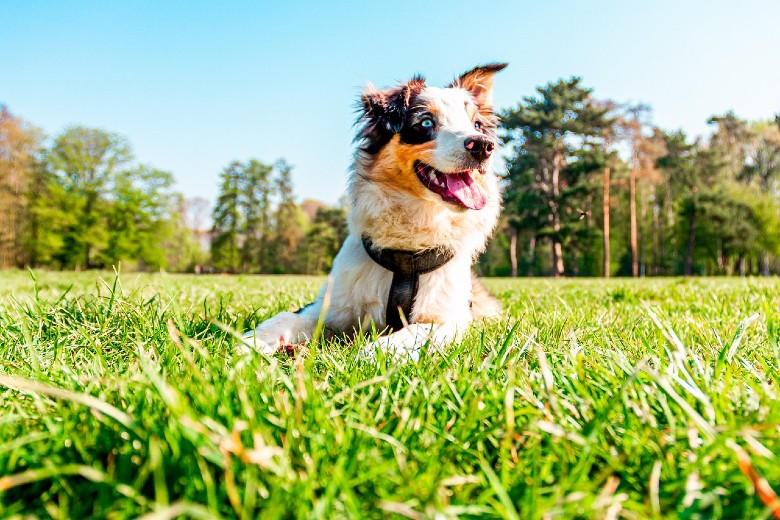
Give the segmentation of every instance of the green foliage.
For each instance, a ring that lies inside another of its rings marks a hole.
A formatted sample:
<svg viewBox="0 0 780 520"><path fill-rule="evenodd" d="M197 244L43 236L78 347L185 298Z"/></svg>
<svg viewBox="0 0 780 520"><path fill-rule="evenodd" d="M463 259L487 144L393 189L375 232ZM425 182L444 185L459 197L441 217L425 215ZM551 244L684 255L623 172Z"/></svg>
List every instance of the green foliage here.
<svg viewBox="0 0 780 520"><path fill-rule="evenodd" d="M241 252L242 262L242 271L265 272L269 269L269 254L271 235L270 223L271 219L271 197L273 193L273 185L271 179L273 167L252 158L244 167L241 188L243 199L243 207L245 222L245 237Z"/></svg>
<svg viewBox="0 0 780 520"><path fill-rule="evenodd" d="M191 268L200 261L192 230L183 225L185 206L180 195L172 191L174 181L172 174L144 165L134 164L130 145L124 137L103 130L81 126L69 127L55 137L48 148L42 147L40 131L0 107L0 248L0 268L32 266L59 269L76 269L118 267L121 261L125 269L156 270L170 266L179 269Z"/></svg>
<svg viewBox="0 0 780 520"><path fill-rule="evenodd" d="M486 280L507 307L507 319L476 326L461 342L423 355L418 363L359 357L362 342L325 341L311 346L307 357L266 357L241 350L232 331L252 327L282 309L295 309L314 297L324 278L137 276L96 281L96 274L41 273L34 283L27 272L0 273L0 465L0 511L4 517L88 518L185 517L210 518L384 518L401 513L406 517L567 518L763 518L768 513L737 460L745 457L776 491L780 486L780 470L773 454L780 450L780 361L777 357L780 286L765 280L524 281Z"/></svg>
<svg viewBox="0 0 780 520"><path fill-rule="evenodd" d="M553 252L570 242L570 251L587 250L582 244L594 235L591 229L584 228L581 218L591 204L594 185L590 183L590 175L604 167L607 157L602 148L603 129L611 124L606 108L595 103L591 96L591 89L582 87L580 78L571 78L546 85L537 89L539 97L526 97L516 108L503 111L501 118L504 142L512 145L513 154L508 161L506 204L510 225L520 228L532 229L535 236L549 239L553 244ZM563 275L562 257L553 260L554 275Z"/></svg>
<svg viewBox="0 0 780 520"><path fill-rule="evenodd" d="M219 194L213 212L213 227L214 237L211 244L211 253L212 261L217 268L230 272L236 272L239 267L240 257L239 234L244 230L244 223L242 219L242 211L241 186L244 169L240 162L234 161L220 173L221 182Z"/></svg>
<svg viewBox="0 0 780 520"><path fill-rule="evenodd" d="M174 209L174 197L170 191L174 179L170 173L145 166L140 166L134 169L122 172L115 177L112 203L107 215L109 226L109 235L104 264L115 265L119 262L127 259L136 260L151 270L158 270L166 267L167 262L165 249L159 246L171 237L173 230L173 218L171 213Z"/></svg>
<svg viewBox="0 0 780 520"><path fill-rule="evenodd" d="M599 196L604 192L610 193L610 256L618 261L611 271L622 275L735 274L780 272L777 252L776 223L780 215L780 126L767 122L747 122L730 113L709 119L715 131L710 139L691 142L683 132L664 132L645 121L648 108L644 106L622 108L613 103L594 99L591 90L582 88L578 78L552 83L538 89L539 96L525 98L516 108L502 112L503 139L511 146L505 195L505 214L518 239L518 273L527 274L584 275L600 273L599 263L606 253L603 230L606 214ZM610 185L604 186L603 176L593 175L607 167L611 172ZM503 262L502 256L486 255L482 260ZM499 272L498 267L490 264L483 271Z"/></svg>
<svg viewBox="0 0 780 520"><path fill-rule="evenodd" d="M346 212L341 208L329 208L322 203L310 220L295 200L291 166L281 159L272 166L253 159L245 163L234 161L222 172L219 196L213 210L213 239L211 243L211 262L219 271L250 273L321 273L330 268L332 261L346 237Z"/></svg>
<svg viewBox="0 0 780 520"><path fill-rule="evenodd" d="M66 267L87 268L100 265L98 258L104 253L109 241L108 223L106 217L110 204L106 195L119 169L134 159L129 144L122 136L97 129L81 126L69 127L55 138L47 157L50 166L69 195L68 200L69 209L75 217L75 225L65 229L64 247L57 259Z"/></svg>
<svg viewBox="0 0 780 520"><path fill-rule="evenodd" d="M310 274L326 274L330 270L333 260L341 247L348 234L347 223L347 215L345 210L339 207L331 208L324 207L318 209L305 237L301 249L304 266L303 272Z"/></svg>
<svg viewBox="0 0 780 520"><path fill-rule="evenodd" d="M275 164L276 175L275 186L279 200L274 214L275 230L272 249L275 260L273 272L278 273L288 273L293 272L294 258L298 242L302 234L300 223L301 218L299 209L296 205L292 180L292 167L282 159Z"/></svg>
<svg viewBox="0 0 780 520"><path fill-rule="evenodd" d="M0 269L23 265L29 255L26 247L30 210L26 194L36 188L35 172L39 171L42 137L40 130L22 119L13 115L4 104L0 104Z"/></svg>
<svg viewBox="0 0 780 520"><path fill-rule="evenodd" d="M576 77L549 83L501 114L501 137L509 149L504 180L504 217L496 238L481 259L480 272L497 274L593 276L597 275L780 274L778 227L780 210L780 114L772 121L744 121L731 112L711 117L712 137L690 141L683 132L665 132L651 124L648 105L623 105L599 98ZM41 132L2 106L0 110L0 268L33 266L60 269L109 268L123 263L124 269L259 273L323 273L329 270L346 233L345 210L312 201L296 202L292 168L283 158L272 165L255 159L231 162L220 175L219 196L212 209L212 230L206 230L204 200L187 201L174 191L171 174L134 162L129 141L118 134L82 126L68 127L44 147Z"/></svg>

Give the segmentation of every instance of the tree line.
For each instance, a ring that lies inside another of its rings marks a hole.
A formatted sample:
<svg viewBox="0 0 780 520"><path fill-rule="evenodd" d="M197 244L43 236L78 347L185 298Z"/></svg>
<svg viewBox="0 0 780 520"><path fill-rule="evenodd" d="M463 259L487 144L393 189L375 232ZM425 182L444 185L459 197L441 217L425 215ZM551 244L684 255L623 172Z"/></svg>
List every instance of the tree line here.
<svg viewBox="0 0 780 520"><path fill-rule="evenodd" d="M296 204L292 178L292 168L283 158L270 165L253 158L245 162L234 161L221 172L219 192L212 214L211 262L217 270L228 272L284 274L289 273L322 274L329 271L333 260L347 235L346 210L343 203L332 208L319 201L306 200L300 205Z"/></svg>
<svg viewBox="0 0 780 520"><path fill-rule="evenodd" d="M764 275L780 273L780 115L765 121L744 121L731 112L708 119L713 131L709 139L691 139L682 131L665 131L652 124L650 107L597 99L576 77L539 86L535 96L524 97L515 107L501 111L501 137L508 152L505 179L505 213L498 233L479 265L485 275L571 276Z"/></svg>
<svg viewBox="0 0 780 520"><path fill-rule="evenodd" d="M504 145L506 167L502 171L505 209L497 233L476 268L483 274L503 276L571 276L764 275L780 273L780 115L765 121L745 121L731 112L710 117L711 136L692 139L682 131L664 131L653 124L649 106L600 99L576 77L539 86L535 94L500 112L500 136ZM255 159L230 162L219 175L219 193L213 205L201 198L187 199L173 189L173 174L136 161L129 141L121 135L96 128L71 126L48 140L39 129L0 105L0 268L43 267L53 269L111 268L121 262L123 269L247 273L326 273L347 234L345 202L332 207L312 199L296 203L291 166L282 158L271 164Z"/></svg>
<svg viewBox="0 0 780 520"><path fill-rule="evenodd" d="M96 128L72 125L48 140L37 127L10 112L7 106L0 105L0 269L28 267L71 270L120 268L130 270L189 272L304 273L326 273L346 234L346 212L343 206L332 207L311 199L297 205L293 187L291 167L283 158L271 165L255 159L231 162L220 174L220 192L212 210L208 201L199 197L188 199L173 189L174 175L149 165L136 163L130 142L121 135Z"/></svg>
<svg viewBox="0 0 780 520"><path fill-rule="evenodd" d="M48 141L38 128L11 113L7 107L0 105L0 268L38 267L77 270L118 266L120 261L139 269L157 270L162 268L185 269L196 254L196 247L181 218L180 208L184 203L183 197L171 189L174 181L172 173L136 162L129 142L122 135L83 126L71 126Z"/></svg>

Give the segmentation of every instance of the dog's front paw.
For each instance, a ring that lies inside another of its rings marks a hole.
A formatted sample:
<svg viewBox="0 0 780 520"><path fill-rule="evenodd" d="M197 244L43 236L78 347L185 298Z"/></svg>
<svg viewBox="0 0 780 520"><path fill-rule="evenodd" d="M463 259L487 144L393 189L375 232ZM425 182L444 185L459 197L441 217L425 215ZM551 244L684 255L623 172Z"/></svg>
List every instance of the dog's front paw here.
<svg viewBox="0 0 780 520"><path fill-rule="evenodd" d="M254 331L250 331L242 336L240 346L246 353L256 351L269 356L275 354L279 348L279 342L278 340L272 343L268 342Z"/></svg>
<svg viewBox="0 0 780 520"><path fill-rule="evenodd" d="M380 351L397 360L407 360L418 361L422 352L429 352L439 350L447 343L458 338L457 329L452 325L438 325L421 323L419 324L412 324L399 331L380 338L366 345L361 353L362 357L375 357L376 353Z"/></svg>
<svg viewBox="0 0 780 520"><path fill-rule="evenodd" d="M417 362L420 356L420 352L422 345L399 341L392 335L380 338L365 345L360 352L360 357L366 359L376 359L377 353L381 352L397 361L410 361Z"/></svg>
<svg viewBox="0 0 780 520"><path fill-rule="evenodd" d="M277 354L284 354L288 356L304 355L308 354L307 342L296 342L298 343L285 342L283 337L278 338L275 342L270 338L264 337L256 331L250 331L243 336L241 345L246 353L256 351L269 356Z"/></svg>

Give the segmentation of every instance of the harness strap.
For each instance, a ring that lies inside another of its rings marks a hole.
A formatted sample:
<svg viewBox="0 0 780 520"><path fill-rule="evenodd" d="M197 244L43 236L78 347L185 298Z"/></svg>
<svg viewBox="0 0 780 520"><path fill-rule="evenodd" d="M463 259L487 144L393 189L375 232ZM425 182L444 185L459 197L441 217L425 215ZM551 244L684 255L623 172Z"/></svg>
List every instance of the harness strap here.
<svg viewBox="0 0 780 520"><path fill-rule="evenodd" d="M428 249L418 252L390 249L376 249L368 237L363 236L362 241L364 248L371 259L384 268L392 272L393 276L386 309L386 325L396 331L401 330L404 326L401 316L408 320L411 316L413 304L418 290L419 282L419 275L430 272L442 266L452 259L455 253L449 249Z"/></svg>

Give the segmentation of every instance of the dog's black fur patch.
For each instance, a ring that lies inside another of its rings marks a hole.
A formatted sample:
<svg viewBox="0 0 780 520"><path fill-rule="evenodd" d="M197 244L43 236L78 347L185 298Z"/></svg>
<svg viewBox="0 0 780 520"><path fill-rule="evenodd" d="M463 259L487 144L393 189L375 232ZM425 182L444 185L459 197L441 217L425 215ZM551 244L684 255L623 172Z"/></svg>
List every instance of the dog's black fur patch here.
<svg viewBox="0 0 780 520"><path fill-rule="evenodd" d="M425 79L418 75L406 84L385 91L369 90L363 94L359 110L358 124L362 124L354 140L361 143L360 148L367 153L373 155L380 151L390 140L395 134L400 132L408 120L408 114L410 107L414 106L417 95L425 88Z"/></svg>
<svg viewBox="0 0 780 520"><path fill-rule="evenodd" d="M406 120L399 134L401 142L407 144L422 144L434 140L438 131L438 126L435 119L432 115L433 126L426 128L422 126L418 116L426 112L426 107L416 107L414 106L408 111Z"/></svg>

